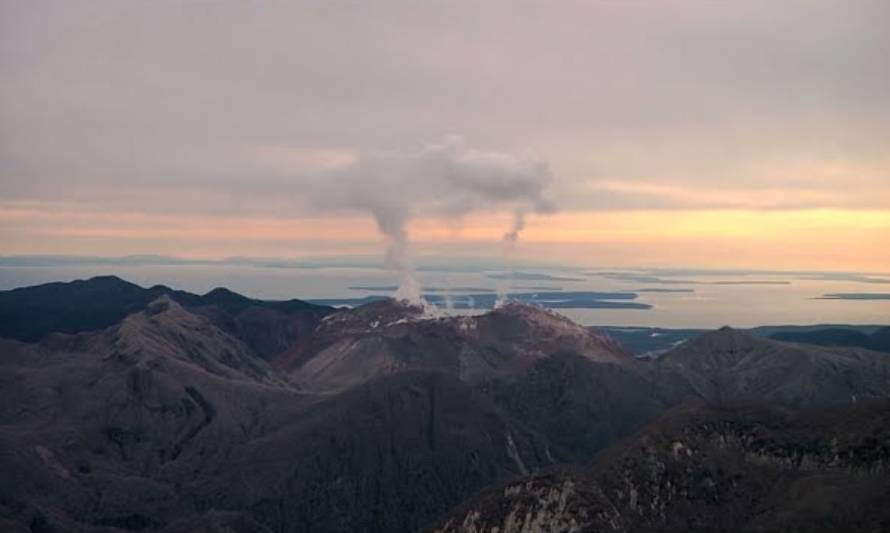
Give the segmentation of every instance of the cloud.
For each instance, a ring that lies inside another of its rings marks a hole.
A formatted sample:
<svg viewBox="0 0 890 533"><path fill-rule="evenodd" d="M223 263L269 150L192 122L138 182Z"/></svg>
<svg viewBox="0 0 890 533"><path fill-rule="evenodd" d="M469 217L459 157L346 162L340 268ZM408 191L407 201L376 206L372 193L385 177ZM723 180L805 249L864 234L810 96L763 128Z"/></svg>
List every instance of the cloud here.
<svg viewBox="0 0 890 533"><path fill-rule="evenodd" d="M260 146L253 149L252 157L257 164L273 174L279 175L283 174L287 175L326 172L347 167L355 163L357 157L355 153L349 150L325 149L313 149L284 146Z"/></svg>
<svg viewBox="0 0 890 533"><path fill-rule="evenodd" d="M456 132L499 152L531 154L548 162L560 179L551 192L560 204L592 209L622 207L720 207L706 198L699 203L662 195L617 193L605 198L587 184L604 180L710 190L780 188L830 196L813 200L818 207L886 207L890 106L884 96L890 91L888 8L886 2L801 0L782 2L572 2L546 5L509 1L407 4L386 0L370 5L271 1L259 6L237 1L158 3L130 3L96 0L78 4L36 1L0 4L0 178L6 198L92 202L103 206L151 210L260 211L294 209L277 200L303 186L293 174L341 164L352 154L384 147L403 152L418 141ZM863 194L847 194L852 182Z"/></svg>

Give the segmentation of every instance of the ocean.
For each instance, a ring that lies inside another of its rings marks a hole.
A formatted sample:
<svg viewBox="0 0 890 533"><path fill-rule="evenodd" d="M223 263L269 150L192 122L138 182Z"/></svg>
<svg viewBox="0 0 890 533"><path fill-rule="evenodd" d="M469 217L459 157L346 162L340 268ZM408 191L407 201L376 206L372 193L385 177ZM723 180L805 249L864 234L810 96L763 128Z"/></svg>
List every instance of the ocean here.
<svg viewBox="0 0 890 533"><path fill-rule="evenodd" d="M622 326L651 326L677 328L713 328L721 326L750 327L765 325L854 324L890 324L890 299L865 299L890 293L890 277L811 273L732 271L591 270L554 268L520 272L483 270L479 268L437 270L428 268L416 273L422 285L444 293L465 294L467 289L523 293L568 291L631 292L638 294L634 302L652 305L647 309L557 309L563 314L584 325ZM0 266L0 290L54 281L67 281L111 274L146 287L161 284L198 293L222 286L250 297L265 299L317 299L348 298L392 294L384 290L372 290L397 284L396 275L382 268L344 266L280 267L221 263L217 264L99 265ZM842 298L822 299L827 294L847 294Z"/></svg>

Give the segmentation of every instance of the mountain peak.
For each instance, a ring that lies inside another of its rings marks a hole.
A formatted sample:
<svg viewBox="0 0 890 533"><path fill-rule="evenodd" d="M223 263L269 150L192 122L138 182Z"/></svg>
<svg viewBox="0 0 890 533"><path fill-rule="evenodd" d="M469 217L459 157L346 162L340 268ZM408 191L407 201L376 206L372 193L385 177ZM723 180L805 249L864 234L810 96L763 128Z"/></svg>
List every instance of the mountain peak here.
<svg viewBox="0 0 890 533"><path fill-rule="evenodd" d="M115 275L100 275L89 278L85 280L76 280L81 283L99 284L116 285L134 286L136 285L119 277Z"/></svg>
<svg viewBox="0 0 890 533"><path fill-rule="evenodd" d="M190 312L185 309L168 294L163 294L146 304L144 311L130 314L120 323L119 331L127 331L135 329L166 327L177 329L193 329L204 324L206 319Z"/></svg>
<svg viewBox="0 0 890 533"><path fill-rule="evenodd" d="M245 296L223 287L217 287L203 295L202 299L207 303L218 304L245 304L251 301L251 299Z"/></svg>
<svg viewBox="0 0 890 533"><path fill-rule="evenodd" d="M724 326L716 330L705 332L676 348L666 353L661 357L670 358L676 353L685 353L691 350L697 350L711 353L716 352L730 352L747 351L759 346L769 345L769 341L757 337L746 331L733 328L729 326Z"/></svg>
<svg viewBox="0 0 890 533"><path fill-rule="evenodd" d="M207 297L215 295L232 295L241 296L241 295L224 287L215 287L206 293L204 296Z"/></svg>
<svg viewBox="0 0 890 533"><path fill-rule="evenodd" d="M256 382L275 383L280 382L262 360L254 356L246 345L217 327L207 318L185 308L165 293L148 303L144 311L131 314L112 330L112 352L117 358L134 362L148 359L155 360L160 357L181 362L218 376L233 379L245 379Z"/></svg>
<svg viewBox="0 0 890 533"><path fill-rule="evenodd" d="M564 322L574 324L570 319L559 313L541 306L529 303L514 301L508 301L488 312L488 314L496 315L498 314L514 316L529 320L542 320Z"/></svg>
<svg viewBox="0 0 890 533"><path fill-rule="evenodd" d="M605 338L576 323L567 317L552 310L532 304L517 302L508 302L478 317L483 320L507 321L515 323L524 328L532 328L542 331L546 331L558 336L589 337L605 341Z"/></svg>

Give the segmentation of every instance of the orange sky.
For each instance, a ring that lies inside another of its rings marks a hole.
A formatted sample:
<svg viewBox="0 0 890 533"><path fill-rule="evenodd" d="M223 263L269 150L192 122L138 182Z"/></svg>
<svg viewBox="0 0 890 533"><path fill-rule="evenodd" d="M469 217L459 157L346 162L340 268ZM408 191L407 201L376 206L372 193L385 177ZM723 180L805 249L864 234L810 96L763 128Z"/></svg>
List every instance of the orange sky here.
<svg viewBox="0 0 890 533"><path fill-rule="evenodd" d="M890 211L823 209L789 210L722 210L649 210L565 212L533 217L511 256L518 258L544 260L582 266L643 266L736 267L772 269L890 271ZM0 248L5 256L47 253L89 255L161 254L190 257L217 258L235 255L298 257L344 254L379 254L379 237L370 219L357 216L305 218L188 215L86 210L64 205L28 205L0 204ZM411 223L409 231L417 255L444 254L498 256L505 248L500 239L509 222L508 216L474 215L458 223L423 217Z"/></svg>

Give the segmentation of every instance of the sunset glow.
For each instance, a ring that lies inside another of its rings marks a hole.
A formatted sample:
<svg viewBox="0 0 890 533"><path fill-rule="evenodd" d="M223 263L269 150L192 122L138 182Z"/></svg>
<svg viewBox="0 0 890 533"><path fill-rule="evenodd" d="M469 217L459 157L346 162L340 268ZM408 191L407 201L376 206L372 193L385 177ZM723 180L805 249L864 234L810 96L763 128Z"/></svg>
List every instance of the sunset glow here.
<svg viewBox="0 0 890 533"><path fill-rule="evenodd" d="M657 266L661 257L665 266L691 266L885 271L890 263L890 212L883 210L709 210L562 212L532 218L516 256L531 259L546 249L550 261L564 261L577 266ZM41 254L49 250L87 255L157 253L209 259L239 254L299 258L344 254L375 254L380 236L366 218L353 216L301 218L250 216L220 216L88 211L56 206L3 206L0 210L0 235L9 254ZM435 218L420 218L412 223L408 232L421 251L433 254L456 253L497 257L501 249L500 238L508 221L506 216L475 215L456 223Z"/></svg>

